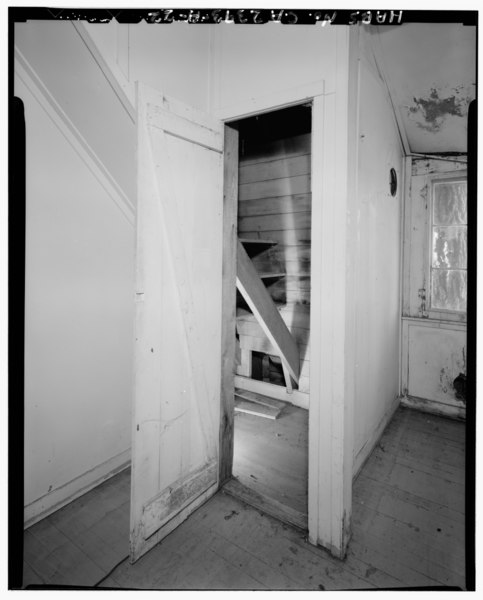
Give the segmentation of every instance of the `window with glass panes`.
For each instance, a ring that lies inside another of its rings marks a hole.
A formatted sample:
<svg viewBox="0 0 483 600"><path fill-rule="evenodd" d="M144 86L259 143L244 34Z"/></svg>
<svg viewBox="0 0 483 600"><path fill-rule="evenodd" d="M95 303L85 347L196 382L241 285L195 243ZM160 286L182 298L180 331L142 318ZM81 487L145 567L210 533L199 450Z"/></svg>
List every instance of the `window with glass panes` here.
<svg viewBox="0 0 483 600"><path fill-rule="evenodd" d="M466 312L467 292L467 184L465 179L446 180L440 181L434 181L432 185L431 248L430 277L430 301L431 309L458 312Z"/></svg>

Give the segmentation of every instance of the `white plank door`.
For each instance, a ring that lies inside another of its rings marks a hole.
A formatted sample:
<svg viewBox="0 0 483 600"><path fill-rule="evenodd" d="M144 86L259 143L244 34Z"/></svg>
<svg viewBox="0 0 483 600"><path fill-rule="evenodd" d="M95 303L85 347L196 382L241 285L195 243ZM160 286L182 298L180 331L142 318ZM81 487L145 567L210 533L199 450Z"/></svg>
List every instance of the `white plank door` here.
<svg viewBox="0 0 483 600"><path fill-rule="evenodd" d="M131 518L131 562L135 561L170 532L218 489L221 366L223 197L223 123L139 83L137 93L138 142L138 188L136 266L135 372L133 419Z"/></svg>

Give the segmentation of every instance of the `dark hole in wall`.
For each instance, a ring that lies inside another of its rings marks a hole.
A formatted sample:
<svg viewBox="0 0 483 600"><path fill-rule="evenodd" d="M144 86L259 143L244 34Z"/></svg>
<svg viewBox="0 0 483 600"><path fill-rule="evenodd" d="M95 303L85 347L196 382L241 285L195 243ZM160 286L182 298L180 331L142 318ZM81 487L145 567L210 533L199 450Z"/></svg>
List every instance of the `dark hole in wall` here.
<svg viewBox="0 0 483 600"><path fill-rule="evenodd" d="M249 150L252 143L258 144L262 143L304 134L311 132L311 104L304 104L262 114L231 123L230 125L239 131L240 143L242 150Z"/></svg>
<svg viewBox="0 0 483 600"><path fill-rule="evenodd" d="M456 398L465 402L466 402L466 394L467 396L466 387L466 375L460 373L455 379L453 383L454 388L456 393Z"/></svg>
<svg viewBox="0 0 483 600"><path fill-rule="evenodd" d="M267 382L284 387L286 387L281 360L279 357L266 354L261 352L253 351L252 354L252 378L261 381ZM293 383L295 389L298 387Z"/></svg>

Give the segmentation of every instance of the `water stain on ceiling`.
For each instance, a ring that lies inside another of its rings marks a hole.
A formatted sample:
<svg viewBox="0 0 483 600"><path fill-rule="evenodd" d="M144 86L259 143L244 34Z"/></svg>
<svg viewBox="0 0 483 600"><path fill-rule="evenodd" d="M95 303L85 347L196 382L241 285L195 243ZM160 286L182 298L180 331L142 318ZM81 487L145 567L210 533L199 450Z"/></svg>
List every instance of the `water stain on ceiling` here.
<svg viewBox="0 0 483 600"><path fill-rule="evenodd" d="M476 27L463 25L459 23L407 23L398 27L377 29L383 66L384 77L388 83L392 101L399 115L409 151L417 153L432 153L467 152L468 111L470 102L476 97Z"/></svg>
<svg viewBox="0 0 483 600"><path fill-rule="evenodd" d="M440 91L434 87L431 88L429 94L425 97L413 98L414 105L408 107L409 116L415 116L415 121L418 127L430 132L439 132L446 121L448 116L452 116L466 118L468 113L468 108L472 97L464 93L464 85L453 89L454 93L451 95L442 96Z"/></svg>

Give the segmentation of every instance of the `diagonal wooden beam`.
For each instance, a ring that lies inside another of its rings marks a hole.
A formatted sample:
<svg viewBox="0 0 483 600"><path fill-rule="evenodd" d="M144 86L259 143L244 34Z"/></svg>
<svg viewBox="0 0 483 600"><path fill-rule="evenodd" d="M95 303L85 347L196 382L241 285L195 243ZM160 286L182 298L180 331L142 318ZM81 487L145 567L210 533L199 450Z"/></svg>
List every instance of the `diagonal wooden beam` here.
<svg viewBox="0 0 483 600"><path fill-rule="evenodd" d="M273 346L274 346L293 379L298 383L300 363L298 347L258 274L252 262L239 239L237 245L237 287Z"/></svg>

